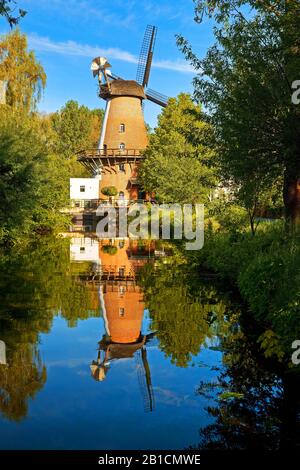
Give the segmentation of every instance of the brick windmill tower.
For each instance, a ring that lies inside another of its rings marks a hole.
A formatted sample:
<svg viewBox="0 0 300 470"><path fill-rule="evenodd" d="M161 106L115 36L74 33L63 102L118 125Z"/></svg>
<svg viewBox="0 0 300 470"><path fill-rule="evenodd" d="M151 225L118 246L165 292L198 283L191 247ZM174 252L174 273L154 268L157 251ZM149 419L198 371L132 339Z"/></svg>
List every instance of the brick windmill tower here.
<svg viewBox="0 0 300 470"><path fill-rule="evenodd" d="M148 139L143 113L143 101L147 99L163 107L167 106L167 97L147 88L150 73L157 30L155 26L148 25L146 29L139 58L136 80L125 80L110 72L111 66L106 58L98 57L93 60L91 67L94 77L98 76L99 88L99 97L106 101L106 106L98 148L80 152L77 159L95 175L100 176L100 199L108 199L113 196L117 201L126 203L133 200L145 199L145 195L140 190L138 183L138 168L142 157L141 152L147 147Z"/></svg>

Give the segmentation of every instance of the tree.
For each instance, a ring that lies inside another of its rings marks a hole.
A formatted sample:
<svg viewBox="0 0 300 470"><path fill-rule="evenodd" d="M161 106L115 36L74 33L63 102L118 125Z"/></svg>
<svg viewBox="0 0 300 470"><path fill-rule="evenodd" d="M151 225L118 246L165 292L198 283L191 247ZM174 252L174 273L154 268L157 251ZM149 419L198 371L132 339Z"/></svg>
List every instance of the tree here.
<svg viewBox="0 0 300 470"><path fill-rule="evenodd" d="M35 108L41 96L41 92L45 88L46 82L46 75L42 66L36 59L33 51L28 51L27 46L27 40L26 35L22 34L18 29L16 29L0 38L0 81L6 82L6 103L14 108L21 110L31 111Z"/></svg>
<svg viewBox="0 0 300 470"><path fill-rule="evenodd" d="M176 265L176 259L169 259L169 265L159 262L154 266L148 263L141 271L141 286L143 287L145 304L151 319L151 331L157 331L156 335L159 341L159 347L171 361L179 367L187 367L193 356L198 354L204 343L216 334L212 321L217 320L220 329L222 328L225 306L222 300L217 299L217 293L214 287L199 283L199 278L194 276L186 276L184 266ZM170 261L172 265L170 270Z"/></svg>
<svg viewBox="0 0 300 470"><path fill-rule="evenodd" d="M281 191L286 213L286 220L294 226L300 223L300 107L292 104L293 82L299 78L300 57L299 52L299 29L300 25L299 2L292 0L288 2L243 0L219 1L196 1L196 21L201 22L205 15L213 16L217 24L215 30L216 44L209 49L205 59L201 60L197 58L188 42L182 37L177 38L178 45L199 72L194 82L195 88L195 97L205 105L210 112L215 129L225 178L233 178L242 191L250 180L257 182L243 194L249 196L249 191L254 191L253 198L257 189L268 188L277 183L280 176L284 175Z"/></svg>
<svg viewBox="0 0 300 470"><path fill-rule="evenodd" d="M206 122L200 108L194 104L189 95L181 93L178 98L170 99L168 105L158 118L158 125L153 134L150 135L150 143L144 154L145 158L141 166L139 174L144 190L150 193L155 192L156 198L167 203L177 202L182 203L205 202L216 183L214 167L213 133L210 124Z"/></svg>
<svg viewBox="0 0 300 470"><path fill-rule="evenodd" d="M20 19L26 15L26 11L22 10L24 9L19 9L18 12L19 16L15 16L15 9L10 6L17 3L13 0L0 0L0 16L4 16L7 20L9 22L10 26L16 25L19 21Z"/></svg>
<svg viewBox="0 0 300 470"><path fill-rule="evenodd" d="M283 389L280 377L258 353L256 344L238 327L236 323L229 319L229 331L225 337L221 339L220 348L223 353L223 365L219 370L217 375L212 382L202 381L197 391L200 396L212 399L206 410L211 418L209 424L202 426L199 432L201 441L197 447L202 450L264 449L265 450L278 449L281 431L281 419L286 420L283 413L284 397Z"/></svg>
<svg viewBox="0 0 300 470"><path fill-rule="evenodd" d="M66 163L55 153L47 142L47 136L41 133L38 123L38 117L17 112L8 107L3 107L0 111L0 196L2 202L0 212L1 231L0 238L4 241L19 239L34 232L47 232L62 228L66 222L66 218L60 212L61 208L66 207L68 200L68 169Z"/></svg>
<svg viewBox="0 0 300 470"><path fill-rule="evenodd" d="M58 136L58 147L61 153L67 158L71 158L78 151L87 148L91 148L96 146L99 139L101 126L103 115L103 110L99 109L91 110L87 107L83 105L79 105L78 101L70 100L65 105L60 111L53 114L52 119L53 127Z"/></svg>
<svg viewBox="0 0 300 470"><path fill-rule="evenodd" d="M0 413L10 420L19 421L27 416L28 404L43 387L47 379L47 370L39 351L40 333L50 333L55 316L59 314L67 321L69 327L76 327L77 321L101 315L99 309L95 307L92 290L82 282L78 282L79 275L74 276L73 266L70 270L70 248L68 240L55 237L40 237L28 245L23 242L11 250L2 250L0 258L0 269L7 274L1 277L0 286L0 293L2 301L0 307L0 320L1 340L6 344L7 364L0 364Z"/></svg>

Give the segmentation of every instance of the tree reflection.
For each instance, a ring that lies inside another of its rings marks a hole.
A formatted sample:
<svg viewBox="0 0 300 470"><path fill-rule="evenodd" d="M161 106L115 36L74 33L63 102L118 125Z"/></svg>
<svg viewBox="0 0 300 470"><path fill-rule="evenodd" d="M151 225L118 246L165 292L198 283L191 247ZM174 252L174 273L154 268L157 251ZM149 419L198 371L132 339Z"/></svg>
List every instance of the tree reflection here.
<svg viewBox="0 0 300 470"><path fill-rule="evenodd" d="M223 367L215 383L208 383L202 382L198 390L198 394L214 397L216 406L210 406L207 410L214 419L213 423L200 430L200 439L199 448L204 449L255 449L272 450L298 447L300 443L300 423L299 419L300 405L300 378L296 371L285 369L283 365L273 360L267 360L260 351L255 337L251 334L245 334L241 328L237 328L236 319L231 318L231 327L221 342L223 353Z"/></svg>
<svg viewBox="0 0 300 470"><path fill-rule="evenodd" d="M193 357L208 340L216 336L219 329L226 329L226 323L224 319L224 313L226 309L226 301L219 296L216 289L211 283L199 282L199 278L187 273L186 266L172 264L171 270L169 263L174 261L170 259L168 263L159 262L154 265L146 265L143 270L141 278L141 283L143 287L146 306L149 310L151 321L151 329L156 331L160 349L169 357L174 364L181 367L186 367Z"/></svg>
<svg viewBox="0 0 300 470"><path fill-rule="evenodd" d="M262 333L261 329L248 315L235 297L222 294L222 286L215 286L212 281L206 282L187 272L187 267L183 265L171 266L165 261L144 267L141 280L145 293L145 301L152 322L150 327L158 332L159 346L176 366L186 367L192 358L209 339L218 337L218 348L223 354L222 365L214 382L201 382L197 393L212 401L207 410L212 419L210 424L200 430L200 441L197 447L201 449L273 449L298 448L300 444L300 377L299 370L290 367L275 356L268 358L263 354L258 339Z"/></svg>
<svg viewBox="0 0 300 470"><path fill-rule="evenodd" d="M27 415L28 402L44 385L47 377L46 370L39 353L38 343L40 334L49 332L55 316L60 313L66 320L69 326L75 326L77 320L100 315L99 308L95 308L91 291L78 282L72 271L69 258L69 241L45 238L29 246L16 248L2 253L0 261L1 276L0 281L0 292L2 301L0 305L0 339L5 343L6 351L6 364L0 364L0 409L4 416L13 420L20 420Z"/></svg>
<svg viewBox="0 0 300 470"><path fill-rule="evenodd" d="M42 363L39 353L35 345L27 344L19 345L19 348L10 355L10 362L6 365L0 366L0 410L7 418L18 421L27 416L27 403L29 398L34 398L35 394L42 388L46 381L47 376L45 367Z"/></svg>

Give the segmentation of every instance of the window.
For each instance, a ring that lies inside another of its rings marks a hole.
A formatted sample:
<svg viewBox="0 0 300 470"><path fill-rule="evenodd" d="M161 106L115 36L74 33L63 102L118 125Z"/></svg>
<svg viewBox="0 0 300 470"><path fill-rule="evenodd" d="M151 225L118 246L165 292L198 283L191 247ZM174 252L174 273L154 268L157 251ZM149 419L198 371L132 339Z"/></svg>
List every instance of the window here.
<svg viewBox="0 0 300 470"><path fill-rule="evenodd" d="M122 297L125 293L125 286L119 286L119 292Z"/></svg>
<svg viewBox="0 0 300 470"><path fill-rule="evenodd" d="M119 131L120 133L124 133L125 131L125 124L123 123L121 123L119 127Z"/></svg>
<svg viewBox="0 0 300 470"><path fill-rule="evenodd" d="M125 313L125 309L123 308L119 308L119 315L120 317L124 317Z"/></svg>
<svg viewBox="0 0 300 470"><path fill-rule="evenodd" d="M121 172L125 172L125 165L126 164L122 163L120 164L119 165L119 171Z"/></svg>
<svg viewBox="0 0 300 470"><path fill-rule="evenodd" d="M81 186L80 187L80 192L85 192L85 186L83 185Z"/></svg>
<svg viewBox="0 0 300 470"><path fill-rule="evenodd" d="M120 143L119 145L119 149L124 150L125 148L125 143Z"/></svg>
<svg viewBox="0 0 300 470"><path fill-rule="evenodd" d="M124 277L125 275L125 267L120 267L119 270L119 275L120 277Z"/></svg>

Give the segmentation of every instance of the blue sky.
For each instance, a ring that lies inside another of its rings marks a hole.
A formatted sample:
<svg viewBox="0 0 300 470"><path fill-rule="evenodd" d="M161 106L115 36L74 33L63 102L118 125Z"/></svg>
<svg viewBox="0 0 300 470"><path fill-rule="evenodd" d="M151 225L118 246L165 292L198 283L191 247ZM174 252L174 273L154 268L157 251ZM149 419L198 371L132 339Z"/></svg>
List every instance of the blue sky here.
<svg viewBox="0 0 300 470"><path fill-rule="evenodd" d="M18 0L18 5L29 12L21 22L20 29L28 35L29 47L35 50L36 55L43 65L47 74L47 87L39 107L41 111L51 112L61 107L68 99L74 99L90 107L104 107L104 103L96 96L96 83L90 71L91 60L98 55L105 55L112 65L113 72L127 79L136 79L136 62L139 54L145 28L148 23L158 26L158 32L149 86L154 89L168 96L174 96L183 91L191 92L194 73L176 47L175 34L180 33L190 40L195 50L200 56L204 56L207 48L213 42L211 26L208 22L198 26L193 20L194 14L194 5L192 0L22 0ZM160 109L157 105L147 102L145 108L145 119L153 127ZM9 28L4 19L0 18L0 33L8 32Z"/></svg>

